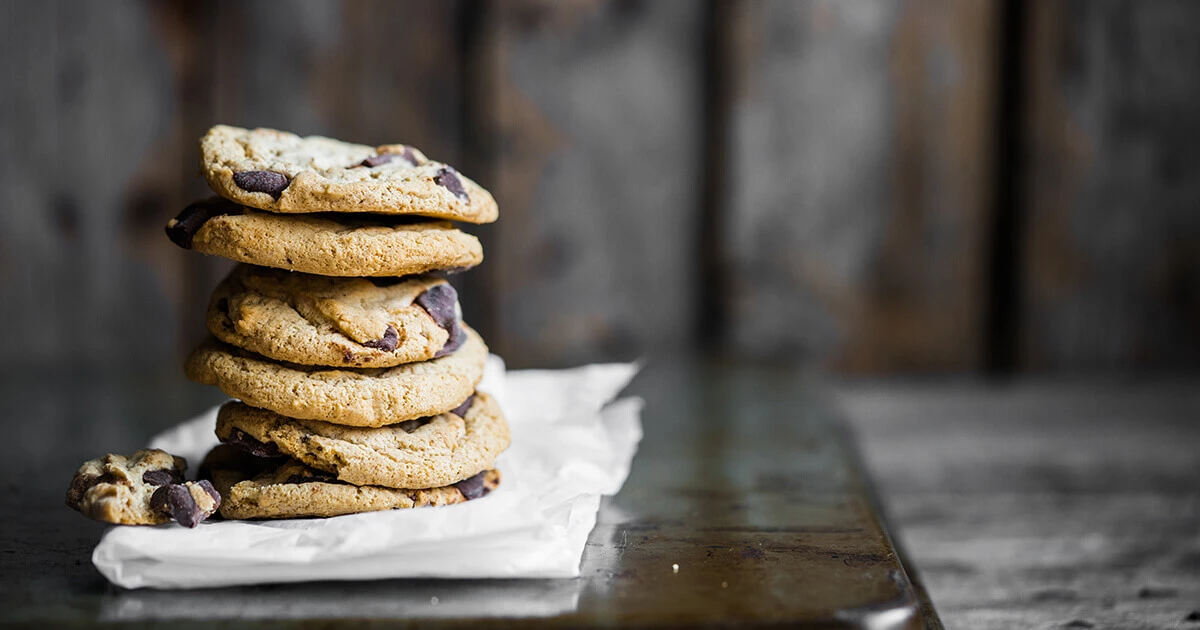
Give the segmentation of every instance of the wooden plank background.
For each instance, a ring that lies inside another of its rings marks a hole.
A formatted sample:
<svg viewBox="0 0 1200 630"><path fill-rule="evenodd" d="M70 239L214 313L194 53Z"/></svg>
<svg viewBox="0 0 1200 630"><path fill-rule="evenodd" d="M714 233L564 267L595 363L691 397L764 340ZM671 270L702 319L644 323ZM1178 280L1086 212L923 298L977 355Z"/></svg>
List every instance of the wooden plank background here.
<svg viewBox="0 0 1200 630"><path fill-rule="evenodd" d="M0 315L5 321L0 357L7 366L168 366L203 335L201 316L208 292L229 265L176 249L161 235L164 221L206 189L196 170L196 140L210 124L264 125L370 143L405 141L461 168L493 190L501 205L501 222L478 229L488 257L483 267L459 279L468 318L513 365L552 365L704 351L771 360L810 359L849 373L973 373L992 368L1040 371L1174 369L1200 367L1200 102L1200 6L1184 1L864 0L850 3L827 0L568 0L188 2L53 0L0 5Z"/></svg>

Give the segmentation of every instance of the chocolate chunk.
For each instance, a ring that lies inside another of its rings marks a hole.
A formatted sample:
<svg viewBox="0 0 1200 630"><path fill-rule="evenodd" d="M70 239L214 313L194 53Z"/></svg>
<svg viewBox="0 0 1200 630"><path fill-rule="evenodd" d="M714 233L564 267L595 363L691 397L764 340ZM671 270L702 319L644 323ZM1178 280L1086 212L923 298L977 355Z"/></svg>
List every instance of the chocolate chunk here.
<svg viewBox="0 0 1200 630"><path fill-rule="evenodd" d="M375 348L387 352L392 352L398 347L399 341L398 331L393 326L389 325L385 331L383 338L375 341L371 341L363 342L362 345L366 347Z"/></svg>
<svg viewBox="0 0 1200 630"><path fill-rule="evenodd" d="M178 471L174 469L147 470L143 475L142 481L154 486L161 486L173 483L180 483L182 480Z"/></svg>
<svg viewBox="0 0 1200 630"><path fill-rule="evenodd" d="M185 485L179 484L171 484L158 488L151 497L150 504L152 509L169 514L172 518L185 527L194 528L211 513L205 511L200 508Z"/></svg>
<svg viewBox="0 0 1200 630"><path fill-rule="evenodd" d="M288 187L289 183L287 176L281 173L270 171L245 171L233 173L233 178L238 187L250 192L261 192L269 194L277 200L283 191Z"/></svg>
<svg viewBox="0 0 1200 630"><path fill-rule="evenodd" d="M397 424L400 428L409 433L410 433L427 424L432 420L432 417L424 417L421 418L404 421Z"/></svg>
<svg viewBox="0 0 1200 630"><path fill-rule="evenodd" d="M469 200L469 196L465 190L457 174L452 168L444 167L438 171L434 178L435 183L445 188L456 196L455 197L465 202Z"/></svg>
<svg viewBox="0 0 1200 630"><path fill-rule="evenodd" d="M201 480L195 483L204 490L214 501L214 512L218 506L219 507L221 500L220 495L210 481L206 480Z"/></svg>
<svg viewBox="0 0 1200 630"><path fill-rule="evenodd" d="M283 483L286 484L296 484L313 482L334 483L344 483L337 479L335 475L323 471L315 470L311 470L304 474L294 474L288 477Z"/></svg>
<svg viewBox="0 0 1200 630"><path fill-rule="evenodd" d="M242 207L223 199L215 197L194 203L185 208L181 213L167 224L166 233L170 240L182 248L190 249L192 245L194 236L204 224L213 217L225 215L236 215L244 213Z"/></svg>
<svg viewBox="0 0 1200 630"><path fill-rule="evenodd" d="M418 161L416 156L411 147L405 146L402 152L396 153L384 153L369 157L363 160L359 165L360 166L371 168L392 162L398 159L403 160L414 166L418 166Z"/></svg>
<svg viewBox="0 0 1200 630"><path fill-rule="evenodd" d="M451 285L444 284L433 287L419 295L414 302L421 306L432 317L437 324L449 333L448 341L434 357L437 358L448 355L458 349L465 341L465 335L457 314L457 293Z"/></svg>
<svg viewBox="0 0 1200 630"><path fill-rule="evenodd" d="M82 499L84 494L92 487L98 483L100 477L96 475L78 475L73 478L67 494L67 504L72 507L76 507Z"/></svg>
<svg viewBox="0 0 1200 630"><path fill-rule="evenodd" d="M257 457L270 458L274 458L284 456L275 443L264 443L251 436L239 429L234 429L228 437L222 440L225 443L236 447L247 453Z"/></svg>
<svg viewBox="0 0 1200 630"><path fill-rule="evenodd" d="M490 491L484 483L486 471L485 471L453 484L462 494L468 500L476 499L485 495Z"/></svg>
<svg viewBox="0 0 1200 630"><path fill-rule="evenodd" d="M449 412L464 418L466 414L473 404L475 399L475 395L473 392L464 402Z"/></svg>

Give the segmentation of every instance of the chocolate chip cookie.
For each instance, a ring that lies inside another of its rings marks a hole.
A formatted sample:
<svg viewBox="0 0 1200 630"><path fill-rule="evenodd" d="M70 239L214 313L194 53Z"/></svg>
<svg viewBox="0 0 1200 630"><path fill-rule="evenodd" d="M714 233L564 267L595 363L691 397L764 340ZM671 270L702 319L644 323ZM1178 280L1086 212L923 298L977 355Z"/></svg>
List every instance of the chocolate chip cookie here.
<svg viewBox="0 0 1200 630"><path fill-rule="evenodd" d="M186 460L158 449L138 451L129 457L111 454L84 463L75 474L66 498L67 504L90 518L107 523L133 525L149 525L165 523L173 518L190 529L215 512L222 500L209 481L183 482Z"/></svg>
<svg viewBox="0 0 1200 630"><path fill-rule="evenodd" d="M342 425L377 427L444 413L457 407L470 396L481 378L488 351L479 335L463 323L466 339L460 348L449 355L426 362L402 364L394 367L363 369L318 367L275 362L216 341L207 342L191 354L185 363L186 377L201 383L218 386L227 394L252 406L271 410L290 418L322 420Z"/></svg>
<svg viewBox="0 0 1200 630"><path fill-rule="evenodd" d="M454 504L481 497L497 487L500 481L499 471L488 470L453 484L427 489L400 489L375 486L357 486L336 480L332 475L310 468L295 460L258 458L246 454L229 445L220 445L210 453L202 466L224 498L220 508L221 515L230 519L260 519L314 517L327 517L373 511Z"/></svg>
<svg viewBox="0 0 1200 630"><path fill-rule="evenodd" d="M483 250L477 238L459 230L447 221L378 215L356 215L327 213L287 216L252 210L218 197L193 203L166 225L166 233L173 242L183 248L257 265L328 276L378 277L411 275L441 270L460 271L476 266L483 260Z"/></svg>
<svg viewBox="0 0 1200 630"><path fill-rule="evenodd" d="M212 190L223 197L254 208L283 213L339 212L417 215L474 223L490 223L498 217L497 205L489 192L448 165L430 160L415 148L405 145L365 146L317 136L304 137L269 129L250 130L218 124L201 139L202 169Z"/></svg>
<svg viewBox="0 0 1200 630"><path fill-rule="evenodd" d="M219 412L216 433L221 441L260 455L288 455L316 469L331 473L338 480L357 485L371 485L398 488L429 488L447 485L493 467L496 458L509 444L509 428L495 400L486 393L479 392L456 409L446 413L378 428L349 427L311 420L298 420L236 402L226 403Z"/></svg>
<svg viewBox="0 0 1200 630"><path fill-rule="evenodd" d="M334 278L242 265L234 269L212 294L207 316L207 328L222 341L273 359L307 365L359 367L388 367L446 356L459 348L465 340L456 290L443 279L425 276L402 279L378 279Z"/></svg>

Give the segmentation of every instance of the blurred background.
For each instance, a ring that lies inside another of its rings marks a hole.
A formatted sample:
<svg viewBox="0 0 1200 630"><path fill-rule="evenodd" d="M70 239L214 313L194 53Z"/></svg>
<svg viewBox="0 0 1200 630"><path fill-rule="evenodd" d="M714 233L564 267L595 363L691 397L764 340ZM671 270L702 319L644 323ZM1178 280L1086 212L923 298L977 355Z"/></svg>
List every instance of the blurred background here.
<svg viewBox="0 0 1200 630"><path fill-rule="evenodd" d="M106 452L129 452L149 436L223 399L220 391L184 380L181 359L201 339L208 294L231 264L174 247L162 231L168 219L208 191L198 168L198 138L214 123L263 126L372 144L410 143L489 187L501 205L499 223L465 227L484 241L485 263L457 278L467 319L512 366L551 367L646 356L649 366L631 390L647 397L647 435L631 483L654 469L655 454L708 445L691 455L707 475L726 474L722 457L758 411L786 421L818 412L817 397L798 374L828 376L899 528L950 627L1171 627L1200 618L1199 602L1200 354L1200 2L1189 0L222 0L211 2L140 0L0 0L0 421L13 452L0 459L0 485L17 515L47 515L14 523L23 531L58 531L85 550L99 533L61 506L62 489L79 462ZM55 549L83 583L101 589L91 569ZM682 416L698 428L683 441L661 429ZM36 566L50 582L72 579Z"/></svg>
<svg viewBox="0 0 1200 630"><path fill-rule="evenodd" d="M4 369L160 370L180 380L179 360L203 334L202 316L209 292L229 264L175 248L163 235L164 222L207 189L197 169L197 139L213 123L270 127L367 143L410 142L488 186L501 204L501 221L472 231L484 239L486 262L458 280L469 320L513 366L558 366L600 360L704 354L768 361L810 361L850 375L1083 373L1195 370L1200 357L1200 3L1185 1L715 0L667 2L620 0L190 2L50 0L0 3L0 342Z"/></svg>

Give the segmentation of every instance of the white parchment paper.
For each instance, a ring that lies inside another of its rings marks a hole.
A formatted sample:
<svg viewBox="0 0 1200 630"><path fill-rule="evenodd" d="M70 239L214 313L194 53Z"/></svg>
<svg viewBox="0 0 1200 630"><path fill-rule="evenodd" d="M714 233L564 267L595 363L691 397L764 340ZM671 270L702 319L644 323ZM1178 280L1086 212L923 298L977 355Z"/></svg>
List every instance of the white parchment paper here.
<svg viewBox="0 0 1200 630"><path fill-rule="evenodd" d="M636 364L602 364L572 369L506 372L502 360L492 355L479 388L496 396L512 428L512 444L496 463L502 474L501 487L485 497L458 505L368 513L321 519L205 522L190 530L173 523L152 527L117 526L107 531L94 551L93 563L109 581L126 588L187 588L323 580L360 580L409 577L474 578L545 578L578 576L583 547L596 519L601 496L617 493L626 478L641 435L640 398L613 399L638 371ZM192 471L216 442L214 432L216 408L156 436L148 446L186 457Z"/></svg>

